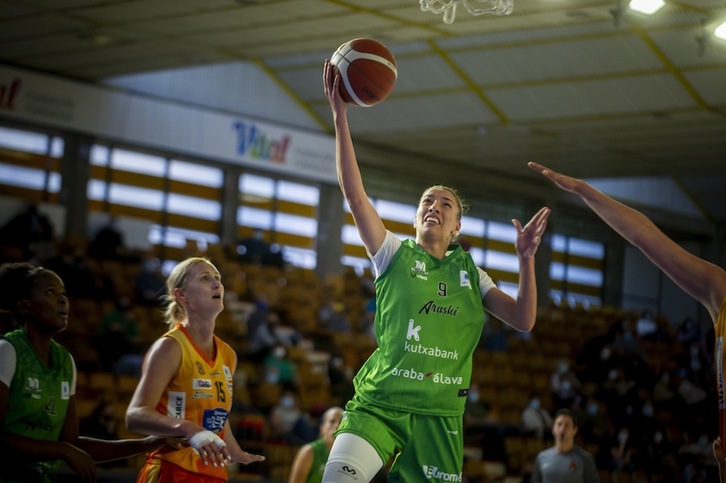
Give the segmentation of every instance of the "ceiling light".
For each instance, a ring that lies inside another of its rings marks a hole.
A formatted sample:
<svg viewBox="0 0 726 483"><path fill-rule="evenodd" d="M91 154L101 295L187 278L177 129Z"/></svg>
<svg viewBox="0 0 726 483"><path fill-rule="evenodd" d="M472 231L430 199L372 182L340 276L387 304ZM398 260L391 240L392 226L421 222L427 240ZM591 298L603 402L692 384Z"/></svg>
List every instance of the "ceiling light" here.
<svg viewBox="0 0 726 483"><path fill-rule="evenodd" d="M726 40L726 21L725 21L717 27L714 31L714 35L719 38L725 40Z"/></svg>
<svg viewBox="0 0 726 483"><path fill-rule="evenodd" d="M656 12L666 4L663 0L631 0L629 4L629 8L635 11L649 15L650 15Z"/></svg>
<svg viewBox="0 0 726 483"><path fill-rule="evenodd" d="M458 5L463 5L470 14L475 15L489 14L500 15L509 15L513 9L513 0L420 0L420 6L422 11L429 11L435 14L443 13L443 21L448 24L454 23L456 13L456 9Z"/></svg>

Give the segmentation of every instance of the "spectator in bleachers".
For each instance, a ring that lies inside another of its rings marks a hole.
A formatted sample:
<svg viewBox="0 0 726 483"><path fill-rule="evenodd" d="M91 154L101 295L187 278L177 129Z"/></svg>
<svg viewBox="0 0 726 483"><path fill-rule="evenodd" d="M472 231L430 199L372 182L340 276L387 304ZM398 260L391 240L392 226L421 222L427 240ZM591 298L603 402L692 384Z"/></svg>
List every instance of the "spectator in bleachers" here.
<svg viewBox="0 0 726 483"><path fill-rule="evenodd" d="M498 419L494 415L488 403L481 398L479 384L473 383L470 386L465 407L464 418L465 440L467 435L472 435L483 426L497 423Z"/></svg>
<svg viewBox="0 0 726 483"><path fill-rule="evenodd" d="M551 375L550 380L550 388L552 395L554 408L573 408L579 405L581 384L574 371L571 367L569 359L563 358L558 363Z"/></svg>
<svg viewBox="0 0 726 483"><path fill-rule="evenodd" d="M115 307L108 313L104 317L95 340L103 370L110 372L114 370L116 363L124 356L135 355L140 356L142 351L139 322L132 309L131 299L122 296L118 300ZM140 365L133 371L133 375L140 375Z"/></svg>
<svg viewBox="0 0 726 483"><path fill-rule="evenodd" d="M330 382L330 387L331 395L337 403L342 405L352 397L354 393L353 378L355 373L354 369L346 365L345 359L338 354L334 353L330 358L328 364L328 375Z"/></svg>
<svg viewBox="0 0 726 483"><path fill-rule="evenodd" d="M607 412L607 407L592 394L585 400L583 413L581 419L579 432L584 440L597 444L602 443L608 435L610 430Z"/></svg>
<svg viewBox="0 0 726 483"><path fill-rule="evenodd" d="M497 320L490 320L485 326L481 338L483 347L488 350L494 352L506 352L508 345L507 337L507 332L505 331L504 324Z"/></svg>
<svg viewBox="0 0 726 483"><path fill-rule="evenodd" d="M238 244L237 251L240 261L247 263L260 264L270 256L271 251L270 246L264 239L264 232L259 229L255 229L250 236L240 240Z"/></svg>
<svg viewBox="0 0 726 483"><path fill-rule="evenodd" d="M699 386L704 386L710 382L712 378L711 366L709 362L708 357L703 348L703 345L695 341L685 346L678 359L678 366L686 369L688 378L698 382Z"/></svg>
<svg viewBox="0 0 726 483"><path fill-rule="evenodd" d="M655 333L658 329L658 325L653 314L652 310L644 310L641 315L637 320L635 326L636 334L640 337L644 337L649 336Z"/></svg>
<svg viewBox="0 0 726 483"><path fill-rule="evenodd" d="M608 409L608 412L615 424L620 424L629 418L628 409L631 405L634 398L635 383L628 373L624 371L622 365L609 371L608 378L598 392L597 396Z"/></svg>
<svg viewBox="0 0 726 483"><path fill-rule="evenodd" d="M316 433L310 421L310 416L302 410L299 404L298 394L295 390L289 389L284 391L278 403L272 407L269 418L270 424L270 439L288 444L297 445L307 444L315 439Z"/></svg>
<svg viewBox="0 0 726 483"><path fill-rule="evenodd" d="M693 318L687 315L678 327L676 331L675 338L677 342L684 346L687 346L692 343L702 344L704 340L703 334L699 326Z"/></svg>
<svg viewBox="0 0 726 483"><path fill-rule="evenodd" d="M365 301L364 310L361 322L360 332L374 340L375 338L375 333L374 324L376 309L375 288L373 280L367 277L361 281L361 289Z"/></svg>
<svg viewBox="0 0 726 483"><path fill-rule="evenodd" d="M263 265L276 266L282 268L284 265L284 260L281 252L278 246L270 244L265 240L264 230L255 229L251 235L239 241L237 248L237 252L239 260L245 263L259 264Z"/></svg>
<svg viewBox="0 0 726 483"><path fill-rule="evenodd" d="M671 375L669 370L664 368L658 375L655 383L652 389L652 394L653 400L657 408L672 411L674 404L674 400L676 396L676 390L671 381Z"/></svg>
<svg viewBox="0 0 726 483"><path fill-rule="evenodd" d="M635 472L635 467L637 448L632 438L628 427L618 426L615 431L603 445L608 452L609 457L606 461L605 469L615 473L624 473L630 475Z"/></svg>
<svg viewBox="0 0 726 483"><path fill-rule="evenodd" d="M487 401L482 399L479 384L471 383L465 406L463 425L464 429L464 445L482 448L485 459L497 461L506 461L506 454L504 442L505 437L509 432L509 428L501 424L500 418Z"/></svg>
<svg viewBox="0 0 726 483"><path fill-rule="evenodd" d="M126 247L125 240L125 236L119 225L119 220L117 216L110 215L106 223L96 232L89 245L89 255L94 258L99 259L107 259L123 261L138 261L137 257L131 256Z"/></svg>
<svg viewBox="0 0 726 483"><path fill-rule="evenodd" d="M679 474L679 464L675 456L677 449L669 439L667 431L659 427L653 432L640 444L639 457L640 468L648 475L649 482L658 483L665 483L673 480L674 476Z"/></svg>
<svg viewBox="0 0 726 483"><path fill-rule="evenodd" d="M277 343L285 347L291 347L296 346L303 340L303 336L296 328L283 324L279 314L275 311L271 311L268 315L267 320L271 332Z"/></svg>
<svg viewBox="0 0 726 483"><path fill-rule="evenodd" d="M551 434L552 425L553 421L550 413L542 404L541 396L535 392L530 394L529 400L527 404L524 408L521 415L522 431L528 434L532 434L539 439L544 439L545 435Z"/></svg>
<svg viewBox="0 0 726 483"><path fill-rule="evenodd" d="M611 345L614 351L618 353L622 359L629 360L635 357L639 357L642 351L639 340L636 335L631 318L624 318L620 323L619 330L616 331L614 339Z"/></svg>
<svg viewBox="0 0 726 483"><path fill-rule="evenodd" d="M165 293L165 283L166 281L161 269L161 263L159 259L148 254L143 260L141 270L137 275L134 281L137 299L141 304L155 307L160 306L162 298Z"/></svg>
<svg viewBox="0 0 726 483"><path fill-rule="evenodd" d="M689 436L689 440L678 449L678 456L681 461L683 481L690 482L700 481L704 483L713 481L713 478L709 478L707 467L708 463L712 463L712 457L713 447L708 435L705 431L699 434L697 433Z"/></svg>
<svg viewBox="0 0 726 483"><path fill-rule="evenodd" d="M37 204L33 203L28 203L23 210L10 219L0 230L0 243L6 246L15 248L21 258L13 261L27 261L33 259L40 262L45 262L55 254L54 237L55 230L49 218L39 211Z"/></svg>
<svg viewBox="0 0 726 483"><path fill-rule="evenodd" d="M254 310L247 319L247 337L248 341L246 351L246 358L254 362L262 362L280 342L276 334L275 327L281 321L278 313L270 308L267 294L261 291L257 296Z"/></svg>
<svg viewBox="0 0 726 483"><path fill-rule="evenodd" d="M92 269L85 254L85 246L81 243L77 241L67 241L61 245L60 251L57 255L46 262L45 266L59 275L66 282L68 296L71 298L77 298L100 299L103 295L103 282Z"/></svg>
<svg viewBox="0 0 726 483"><path fill-rule="evenodd" d="M583 383L589 382L598 385L602 385L607 378L610 370L616 367L618 356L613 350L610 344L610 337L604 334L600 334L585 341L579 353L576 358L580 371L579 375Z"/></svg>
<svg viewBox="0 0 726 483"><path fill-rule="evenodd" d="M318 314L318 323L320 328L338 332L351 332L352 328L348 318L346 304L331 294L329 294L321 305Z"/></svg>
<svg viewBox="0 0 726 483"><path fill-rule="evenodd" d="M281 344L277 344L265 358L263 362L264 377L266 382L273 384L279 384L284 388L293 388L297 386L297 373L295 364L288 356L286 347Z"/></svg>

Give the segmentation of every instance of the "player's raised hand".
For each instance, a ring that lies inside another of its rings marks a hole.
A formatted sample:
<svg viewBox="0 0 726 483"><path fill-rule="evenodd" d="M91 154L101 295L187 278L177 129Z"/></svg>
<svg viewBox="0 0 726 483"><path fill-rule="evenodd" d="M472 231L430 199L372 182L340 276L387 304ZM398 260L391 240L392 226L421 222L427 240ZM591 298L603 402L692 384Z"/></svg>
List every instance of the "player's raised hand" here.
<svg viewBox="0 0 726 483"><path fill-rule="evenodd" d="M545 231L548 217L551 211L548 207L543 207L533 217L523 228L519 220L513 218L512 222L517 231L517 237L515 245L520 258L525 259L530 258L534 256L541 242L542 237Z"/></svg>
<svg viewBox="0 0 726 483"><path fill-rule="evenodd" d="M331 64L329 59L326 59L324 64L323 75L323 84L324 92L333 112L345 112L346 105L340 93L340 87L341 77L336 67Z"/></svg>
<svg viewBox="0 0 726 483"><path fill-rule="evenodd" d="M528 166L532 169L538 172L555 183L559 187L570 192L577 193L578 188L583 182L583 181L557 172L536 162L529 162Z"/></svg>

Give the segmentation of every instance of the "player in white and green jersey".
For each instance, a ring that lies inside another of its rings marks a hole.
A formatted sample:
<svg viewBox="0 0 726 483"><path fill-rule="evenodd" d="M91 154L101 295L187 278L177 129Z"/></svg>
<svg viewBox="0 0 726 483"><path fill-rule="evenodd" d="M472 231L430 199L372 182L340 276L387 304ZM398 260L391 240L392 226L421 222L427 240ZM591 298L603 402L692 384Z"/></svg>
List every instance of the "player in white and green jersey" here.
<svg viewBox="0 0 726 483"><path fill-rule="evenodd" d="M53 272L24 262L0 265L0 309L10 312L21 328L0 338L0 450L7 463L0 465L0 483L19 482L46 482L51 480L52 471L61 459L84 482L95 481L96 473L95 461L106 461L123 458L175 443L162 437L110 441L78 436L78 421L75 406L75 365L69 352L53 340L53 336L66 328L69 310L69 305L62 280Z"/></svg>
<svg viewBox="0 0 726 483"><path fill-rule="evenodd" d="M462 481L463 451L463 411L471 376L472 356L484 325L484 309L519 331L531 331L535 322L537 301L534 271L534 256L545 230L549 209L541 209L525 227L513 219L517 233L516 248L520 264L518 296L516 300L497 288L486 273L475 265L470 255L460 247L450 250L450 245L459 234L464 206L455 190L442 186L433 186L422 194L414 221L417 239L402 241L387 230L365 191L347 122L346 105L339 93L340 77L334 67L326 60L323 76L324 90L332 110L336 134L336 162L339 184L349 206L361 238L374 265L376 292L375 328L378 347L355 377L355 397L348 404L323 475L323 483L369 482L389 458L396 456L389 474L389 482L429 481L436 482Z"/></svg>
<svg viewBox="0 0 726 483"><path fill-rule="evenodd" d="M8 399L12 401L22 401L22 404L10 404L5 415L3 430L37 440L46 441L57 441L59 437L65 421L71 390L75 385L75 367L68 350L51 340L50 355L51 365L47 368L40 360L23 330L16 330L7 334L0 341L0 353L3 357L0 372L0 382L9 387ZM51 461L29 462L23 465L16 459L15 469L21 469L26 476L28 472L47 475L52 473L57 462Z"/></svg>

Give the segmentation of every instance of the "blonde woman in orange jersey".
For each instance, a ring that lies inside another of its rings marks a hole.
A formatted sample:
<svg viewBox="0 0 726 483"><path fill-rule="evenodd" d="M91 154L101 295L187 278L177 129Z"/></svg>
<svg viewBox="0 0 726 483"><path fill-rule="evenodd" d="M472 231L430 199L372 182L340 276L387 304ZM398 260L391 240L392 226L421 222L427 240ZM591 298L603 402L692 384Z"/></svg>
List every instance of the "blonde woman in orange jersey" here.
<svg viewBox="0 0 726 483"><path fill-rule="evenodd" d="M243 451L232 433L228 419L232 404L232 379L237 361L234 350L214 334L216 317L223 311L224 288L219 271L205 258L194 257L184 260L173 269L167 280L167 306L165 316L171 329L155 342L145 357L141 379L127 410L126 421L128 430L145 434L176 436L184 437L188 445L178 450L159 450L148 454L146 463L138 475L137 482L163 483L181 481L192 483L228 481L227 464L236 463L247 464L264 460L264 457Z"/></svg>

